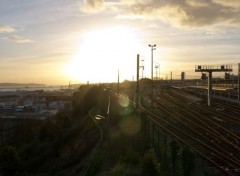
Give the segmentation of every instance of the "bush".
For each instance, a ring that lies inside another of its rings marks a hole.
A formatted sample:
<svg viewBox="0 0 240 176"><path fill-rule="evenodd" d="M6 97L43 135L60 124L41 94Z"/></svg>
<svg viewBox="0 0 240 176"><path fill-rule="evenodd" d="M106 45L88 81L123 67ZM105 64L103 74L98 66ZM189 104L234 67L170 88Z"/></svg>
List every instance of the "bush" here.
<svg viewBox="0 0 240 176"><path fill-rule="evenodd" d="M176 167L176 163L178 158L180 147L176 141L172 140L171 143L171 153L172 163L173 169L173 173L175 173Z"/></svg>
<svg viewBox="0 0 240 176"><path fill-rule="evenodd" d="M143 157L143 158L140 159L140 163L142 174L142 176L158 176L160 173L160 164L157 159L155 153L154 149L151 149L147 151Z"/></svg>
<svg viewBox="0 0 240 176"><path fill-rule="evenodd" d="M190 176L192 171L193 171L194 167L194 156L192 152L187 148L184 148L182 152L183 167L184 173L185 176Z"/></svg>
<svg viewBox="0 0 240 176"><path fill-rule="evenodd" d="M16 175L18 174L21 168L22 163L17 151L16 150L14 147L10 146L6 146L2 148L0 152L0 169L1 173L3 176Z"/></svg>
<svg viewBox="0 0 240 176"><path fill-rule="evenodd" d="M120 164L118 163L115 167L111 169L108 175L111 176L139 176L140 174L139 175L139 170L135 168L128 166L130 165Z"/></svg>
<svg viewBox="0 0 240 176"><path fill-rule="evenodd" d="M132 146L130 146L127 151L125 155L120 158L120 162L127 163L133 165L134 165L138 164L139 160L139 154L135 151L137 150L134 150Z"/></svg>

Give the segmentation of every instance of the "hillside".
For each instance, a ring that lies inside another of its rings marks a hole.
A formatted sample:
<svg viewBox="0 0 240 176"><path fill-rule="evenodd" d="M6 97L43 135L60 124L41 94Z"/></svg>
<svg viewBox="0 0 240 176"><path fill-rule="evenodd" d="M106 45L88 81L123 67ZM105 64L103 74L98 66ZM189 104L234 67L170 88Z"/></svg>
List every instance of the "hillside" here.
<svg viewBox="0 0 240 176"><path fill-rule="evenodd" d="M61 111L55 116L47 119L43 121L34 119L22 119L16 125L15 131L13 136L8 143L1 147L0 152L0 175L4 176L7 175L42 175L46 176L51 175L67 175L71 176L78 175L85 166L86 162L88 159L99 138L99 133L92 119L87 112L97 103L96 98L90 96L96 93L97 89L95 88L86 87L79 92L75 94L72 100L73 104L73 108L67 108ZM84 103L86 97L88 99L87 103Z"/></svg>
<svg viewBox="0 0 240 176"><path fill-rule="evenodd" d="M32 119L21 121L16 127L15 134L8 144L0 148L0 175L5 176L9 175L26 176L70 176L81 175L82 171L86 171L84 176L144 176L149 175L154 176L161 175L163 171L155 152L149 145L146 134L142 128L142 115L131 106L123 106L124 102L120 102L121 100L114 96L109 99L108 92L103 87L91 86L82 86L79 92L74 93L72 101L72 108L68 108L63 110L53 117L43 121ZM101 134L92 118L99 114L107 118L96 122L101 126L103 133L103 138L98 151L94 152L94 150L99 143ZM110 117L107 116L107 109L109 101L111 102L110 111Z"/></svg>

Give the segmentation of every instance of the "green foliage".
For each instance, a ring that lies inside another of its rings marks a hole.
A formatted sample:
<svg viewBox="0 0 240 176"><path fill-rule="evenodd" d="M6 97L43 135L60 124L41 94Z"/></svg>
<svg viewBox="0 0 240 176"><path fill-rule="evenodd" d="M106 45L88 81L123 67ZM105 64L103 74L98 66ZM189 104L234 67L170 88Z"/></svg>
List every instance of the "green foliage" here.
<svg viewBox="0 0 240 176"><path fill-rule="evenodd" d="M172 140L171 143L171 155L173 168L173 172L175 172L177 157L178 159L178 155L180 148L178 144L175 140Z"/></svg>
<svg viewBox="0 0 240 176"><path fill-rule="evenodd" d="M33 140L35 140L36 136L35 130L36 131L41 127L42 121L35 119L18 119L20 123L17 123L15 128L14 130L14 134L11 138L11 141L14 141L14 146L24 145L24 144L29 142ZM11 144L13 145L12 142Z"/></svg>
<svg viewBox="0 0 240 176"><path fill-rule="evenodd" d="M49 119L47 119L41 128L39 132L39 137L40 141L50 141L54 139L57 135L58 131L57 133L56 125Z"/></svg>
<svg viewBox="0 0 240 176"><path fill-rule="evenodd" d="M116 166L111 169L108 175L111 176L139 176L140 174L138 169L136 168L134 168L129 165L123 164L119 164L119 162Z"/></svg>
<svg viewBox="0 0 240 176"><path fill-rule="evenodd" d="M142 173L142 176L158 176L160 173L160 164L157 159L156 156L154 149L149 149L151 150L148 150L145 154L140 160L141 169Z"/></svg>
<svg viewBox="0 0 240 176"><path fill-rule="evenodd" d="M2 175L5 176L14 175L18 175L21 169L22 162L20 158L18 153L14 147L10 146L4 146L0 151L0 170Z"/></svg>
<svg viewBox="0 0 240 176"><path fill-rule="evenodd" d="M104 98L99 95L105 94L102 86L97 86L85 85L80 87L78 92L75 92L72 98L72 103L74 111L77 115L78 113L82 114L86 113L85 114L94 106L98 104L102 101L99 100L99 98Z"/></svg>
<svg viewBox="0 0 240 176"><path fill-rule="evenodd" d="M110 170L109 175L110 176L120 176L124 175L124 173L126 169L126 168L124 164L118 164Z"/></svg>
<svg viewBox="0 0 240 176"><path fill-rule="evenodd" d="M191 172L193 171L194 167L194 156L192 152L187 148L184 148L182 152L183 168L184 172L184 176L191 176Z"/></svg>
<svg viewBox="0 0 240 176"><path fill-rule="evenodd" d="M130 146L129 147L125 155L121 157L120 158L120 162L123 163L127 163L133 165L137 165L139 161L139 153L135 150L133 149L132 145Z"/></svg>
<svg viewBox="0 0 240 176"><path fill-rule="evenodd" d="M71 121L72 123L71 119L71 115L70 112L66 111L61 110L63 111L58 112L55 117L56 121L56 125L60 128L65 129L63 128L67 128L71 126Z"/></svg>

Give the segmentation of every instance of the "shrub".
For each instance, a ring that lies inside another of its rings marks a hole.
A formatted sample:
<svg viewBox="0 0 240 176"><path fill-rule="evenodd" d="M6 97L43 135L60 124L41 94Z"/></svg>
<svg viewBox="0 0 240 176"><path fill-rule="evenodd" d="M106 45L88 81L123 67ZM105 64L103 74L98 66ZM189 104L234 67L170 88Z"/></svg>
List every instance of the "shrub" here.
<svg viewBox="0 0 240 176"><path fill-rule="evenodd" d="M151 149L147 151L143 157L143 158L140 159L140 163L142 174L142 176L147 176L151 175L152 176L156 176L160 174L160 164L157 159L155 153L154 149Z"/></svg>
<svg viewBox="0 0 240 176"><path fill-rule="evenodd" d="M111 169L108 175L111 176L139 176L139 170L136 168L131 167L130 165L120 164L118 163L116 166Z"/></svg>
<svg viewBox="0 0 240 176"><path fill-rule="evenodd" d="M17 151L16 150L14 147L10 146L6 146L2 148L0 152L0 169L1 173L3 176L16 175L20 171L22 163Z"/></svg>

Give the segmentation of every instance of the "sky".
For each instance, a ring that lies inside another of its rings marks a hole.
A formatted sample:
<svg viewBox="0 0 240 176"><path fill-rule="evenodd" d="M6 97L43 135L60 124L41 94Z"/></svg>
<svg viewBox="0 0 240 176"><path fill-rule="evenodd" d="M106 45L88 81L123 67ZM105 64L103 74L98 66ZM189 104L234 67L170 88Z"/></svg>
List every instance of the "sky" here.
<svg viewBox="0 0 240 176"><path fill-rule="evenodd" d="M98 82L117 82L118 69L120 74L120 81L136 79L136 58L139 53L141 62L144 67L143 77L151 77L151 48L148 46L156 44L156 48L153 52L154 75L156 73L155 66L160 64L160 78L168 78L171 71L177 79L183 70L188 77L195 76L195 65L212 65L233 64L234 69L240 61L240 0L234 0L109 0L0 0L0 82L39 83L50 85L66 85L70 82L75 83Z"/></svg>

